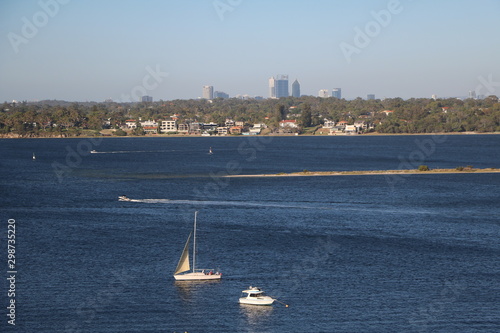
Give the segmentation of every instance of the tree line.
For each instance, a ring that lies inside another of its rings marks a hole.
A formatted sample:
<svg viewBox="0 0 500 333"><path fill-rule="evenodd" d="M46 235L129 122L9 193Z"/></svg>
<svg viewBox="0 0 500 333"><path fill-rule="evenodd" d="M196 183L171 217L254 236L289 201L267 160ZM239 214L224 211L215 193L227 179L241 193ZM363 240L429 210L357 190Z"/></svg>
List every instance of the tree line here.
<svg viewBox="0 0 500 333"><path fill-rule="evenodd" d="M361 120L375 125L374 131L381 133L423 133L480 132L500 132L500 104L497 96L489 96L484 99L408 99L394 98L379 100L364 100L360 98L351 100L305 96L299 98L290 97L286 98L258 100L252 99L244 100L233 98L229 99L199 100L181 100L129 103L117 103L111 102L101 103L91 102L79 103L60 101L23 102L15 104L6 102L1 105L0 114L0 135L5 136L14 134L21 137L98 135L105 128L117 129L128 119L156 120L167 119L175 115L179 123L188 122L216 123L222 125L227 118L237 121L242 121L249 124L264 123L273 128L277 128L280 120L295 119L304 128L318 126L326 119L338 122L343 120L350 124Z"/></svg>

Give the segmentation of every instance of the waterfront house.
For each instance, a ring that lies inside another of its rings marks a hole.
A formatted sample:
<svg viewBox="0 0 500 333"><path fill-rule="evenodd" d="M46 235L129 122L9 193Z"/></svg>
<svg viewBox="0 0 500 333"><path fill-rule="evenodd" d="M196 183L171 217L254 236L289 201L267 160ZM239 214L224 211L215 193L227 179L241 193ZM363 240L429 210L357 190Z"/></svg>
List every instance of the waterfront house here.
<svg viewBox="0 0 500 333"><path fill-rule="evenodd" d="M137 121L133 119L128 119L130 120L126 120L125 125L126 129L135 129L137 126Z"/></svg>
<svg viewBox="0 0 500 333"><path fill-rule="evenodd" d="M218 127L219 127L218 124L211 122L207 124L207 123L202 124L202 129L206 131L217 131Z"/></svg>
<svg viewBox="0 0 500 333"><path fill-rule="evenodd" d="M230 135L231 134L242 134L243 128L242 126L233 126L229 128Z"/></svg>
<svg viewBox="0 0 500 333"><path fill-rule="evenodd" d="M146 134L157 134L158 132L158 126L142 126L143 129Z"/></svg>
<svg viewBox="0 0 500 333"><path fill-rule="evenodd" d="M296 128L298 127L297 122L296 120L283 120L279 122L279 126L282 128L287 128L285 127L292 128Z"/></svg>
<svg viewBox="0 0 500 333"><path fill-rule="evenodd" d="M185 123L180 123L182 124L178 124L178 130L176 130L180 133L187 134L189 133L189 124Z"/></svg>
<svg viewBox="0 0 500 333"><path fill-rule="evenodd" d="M166 133L177 132L177 124L176 120L163 120L161 123L160 129L161 133Z"/></svg>
<svg viewBox="0 0 500 333"><path fill-rule="evenodd" d="M323 129L324 128L332 128L336 125L335 121L330 120L326 119L324 119Z"/></svg>
<svg viewBox="0 0 500 333"><path fill-rule="evenodd" d="M217 127L217 134L223 136L227 135L228 133L228 127L224 127L226 126L222 127Z"/></svg>
<svg viewBox="0 0 500 333"><path fill-rule="evenodd" d="M142 127L158 127L158 122L154 120L148 120L146 121L140 121L141 128Z"/></svg>
<svg viewBox="0 0 500 333"><path fill-rule="evenodd" d="M357 134L358 134L358 128L354 125L346 125L344 130L344 134L348 135Z"/></svg>

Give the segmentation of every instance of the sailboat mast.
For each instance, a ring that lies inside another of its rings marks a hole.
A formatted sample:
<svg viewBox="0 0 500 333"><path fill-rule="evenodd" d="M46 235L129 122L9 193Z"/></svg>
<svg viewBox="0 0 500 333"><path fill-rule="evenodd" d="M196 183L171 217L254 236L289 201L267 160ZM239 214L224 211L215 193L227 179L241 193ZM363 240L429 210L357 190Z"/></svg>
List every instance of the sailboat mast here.
<svg viewBox="0 0 500 333"><path fill-rule="evenodd" d="M197 211L195 211L194 226L194 232L193 249L193 272L195 272L196 253L196 227L197 215Z"/></svg>

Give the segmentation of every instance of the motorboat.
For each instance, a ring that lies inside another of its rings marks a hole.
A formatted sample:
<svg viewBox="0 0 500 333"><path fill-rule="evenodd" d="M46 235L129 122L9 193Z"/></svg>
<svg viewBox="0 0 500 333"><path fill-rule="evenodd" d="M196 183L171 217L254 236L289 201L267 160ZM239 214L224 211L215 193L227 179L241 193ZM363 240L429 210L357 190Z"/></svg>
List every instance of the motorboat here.
<svg viewBox="0 0 500 333"><path fill-rule="evenodd" d="M118 200L121 201L131 201L131 199L124 195L122 195L118 197Z"/></svg>
<svg viewBox="0 0 500 333"><path fill-rule="evenodd" d="M257 287L254 287L250 286L247 290L243 290L242 292L248 294L244 297L239 298L239 303L241 304L258 305L272 305L275 300L274 298L265 295L263 290Z"/></svg>
<svg viewBox="0 0 500 333"><path fill-rule="evenodd" d="M91 150L90 153L97 153L97 151L95 150Z"/></svg>
<svg viewBox="0 0 500 333"><path fill-rule="evenodd" d="M187 240L175 271L174 276L175 280L182 281L209 280L220 280L223 275L219 272L212 269L196 269L196 230L197 212L195 212L194 223L193 231L189 235ZM190 264L189 251L191 239L192 234L193 236L193 249L192 270ZM188 273L184 273L188 271Z"/></svg>

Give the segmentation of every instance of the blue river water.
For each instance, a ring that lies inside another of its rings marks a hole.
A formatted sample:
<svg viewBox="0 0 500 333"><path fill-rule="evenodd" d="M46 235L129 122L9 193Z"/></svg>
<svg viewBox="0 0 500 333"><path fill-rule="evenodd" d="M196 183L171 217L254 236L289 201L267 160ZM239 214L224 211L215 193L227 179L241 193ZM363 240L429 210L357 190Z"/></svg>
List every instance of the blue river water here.
<svg viewBox="0 0 500 333"><path fill-rule="evenodd" d="M195 138L21 139L0 141L0 186L2 263L1 322L2 332L425 332L500 332L500 173L295 177L221 177L235 175L309 171L409 169L428 164L429 168L452 168L464 166L500 168L500 135L457 136L259 137ZM194 211L198 211L197 267L219 269L223 274L222 281L205 283L176 283L172 275L193 224ZM15 220L16 235L15 327L8 323L9 289L6 240L8 220ZM242 306L237 303L243 289L257 285L281 302L269 307ZM118 195L128 195L132 202L118 202Z"/></svg>

